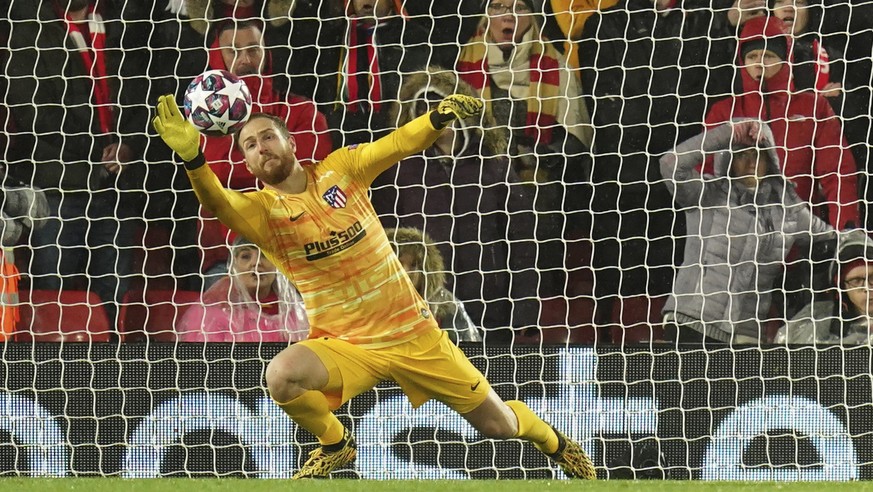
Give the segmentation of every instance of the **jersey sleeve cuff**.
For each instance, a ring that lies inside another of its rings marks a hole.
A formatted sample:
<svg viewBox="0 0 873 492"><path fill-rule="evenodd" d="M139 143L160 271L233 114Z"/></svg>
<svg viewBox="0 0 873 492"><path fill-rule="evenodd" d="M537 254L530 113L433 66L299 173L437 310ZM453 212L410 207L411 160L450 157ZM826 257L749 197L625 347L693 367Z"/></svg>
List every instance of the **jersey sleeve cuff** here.
<svg viewBox="0 0 873 492"><path fill-rule="evenodd" d="M435 130L441 130L445 128L450 123L455 119L455 116L451 114L441 114L436 111L431 111L430 116L430 122L432 126Z"/></svg>
<svg viewBox="0 0 873 492"><path fill-rule="evenodd" d="M206 164L206 160L204 154L200 151L197 156L193 159L185 162L185 168L191 171L195 170L201 167Z"/></svg>

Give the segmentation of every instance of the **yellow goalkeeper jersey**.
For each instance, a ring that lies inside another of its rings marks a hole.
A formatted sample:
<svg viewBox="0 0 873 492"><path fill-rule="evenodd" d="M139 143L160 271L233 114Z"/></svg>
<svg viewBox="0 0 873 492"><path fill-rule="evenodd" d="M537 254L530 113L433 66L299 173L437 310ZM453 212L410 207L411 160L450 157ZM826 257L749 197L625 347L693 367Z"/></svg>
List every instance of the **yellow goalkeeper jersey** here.
<svg viewBox="0 0 873 492"><path fill-rule="evenodd" d="M299 194L284 194L270 189L244 193L223 188L208 165L187 171L193 188L204 207L212 212L230 229L256 243L267 256L296 286L303 296L310 323L310 338L331 337L369 348L387 347L412 339L424 331L439 328L426 303L418 294L393 251L368 197L369 186L380 173L407 156L429 147L439 134L426 114L373 143L338 149L316 165L305 167L308 180L306 190Z"/></svg>

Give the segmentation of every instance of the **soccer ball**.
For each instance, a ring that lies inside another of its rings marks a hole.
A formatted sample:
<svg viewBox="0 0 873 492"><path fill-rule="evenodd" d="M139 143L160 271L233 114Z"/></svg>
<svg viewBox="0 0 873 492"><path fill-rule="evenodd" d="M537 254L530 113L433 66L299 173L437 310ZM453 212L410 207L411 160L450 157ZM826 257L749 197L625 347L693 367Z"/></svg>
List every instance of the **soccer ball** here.
<svg viewBox="0 0 873 492"><path fill-rule="evenodd" d="M208 136L222 136L232 134L241 129L248 119L252 109L252 99L249 89L239 77L223 70L210 70L198 76L193 80L185 92L184 101L184 113L189 122L193 125L202 133Z"/></svg>

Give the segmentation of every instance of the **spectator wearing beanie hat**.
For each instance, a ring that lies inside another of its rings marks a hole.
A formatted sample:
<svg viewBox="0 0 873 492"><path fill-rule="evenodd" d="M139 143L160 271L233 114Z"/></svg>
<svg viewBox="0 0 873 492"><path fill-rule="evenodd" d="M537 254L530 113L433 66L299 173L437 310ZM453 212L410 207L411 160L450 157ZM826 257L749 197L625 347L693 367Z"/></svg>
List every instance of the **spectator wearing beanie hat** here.
<svg viewBox="0 0 873 492"><path fill-rule="evenodd" d="M871 331L873 324L873 254L873 241L865 231L856 229L840 235L840 245L830 271L834 284L831 290L822 294L823 299L810 304L779 330L775 339L776 343L799 344L838 344L849 345L868 344L873 342Z"/></svg>

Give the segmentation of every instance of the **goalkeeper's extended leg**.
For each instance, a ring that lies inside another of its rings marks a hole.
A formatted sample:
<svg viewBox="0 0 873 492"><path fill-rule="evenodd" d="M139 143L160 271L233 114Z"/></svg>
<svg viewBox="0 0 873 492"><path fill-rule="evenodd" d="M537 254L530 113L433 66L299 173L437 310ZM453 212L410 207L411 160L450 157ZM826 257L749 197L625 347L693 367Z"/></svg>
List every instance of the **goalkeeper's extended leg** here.
<svg viewBox="0 0 873 492"><path fill-rule="evenodd" d="M488 437L497 438L517 438L529 441L539 450L558 464L568 477L591 480L596 479L596 472L592 461L579 444L573 441L538 417L522 401L511 401L503 402L492 390L487 399L473 411L463 415L471 424Z"/></svg>
<svg viewBox="0 0 873 492"><path fill-rule="evenodd" d="M559 465L568 477L591 480L596 479L596 472L592 461L580 445L553 427L546 423L530 410L525 403L515 400L506 402L507 406L513 411L518 421L518 433L517 437L531 441L534 446Z"/></svg>

